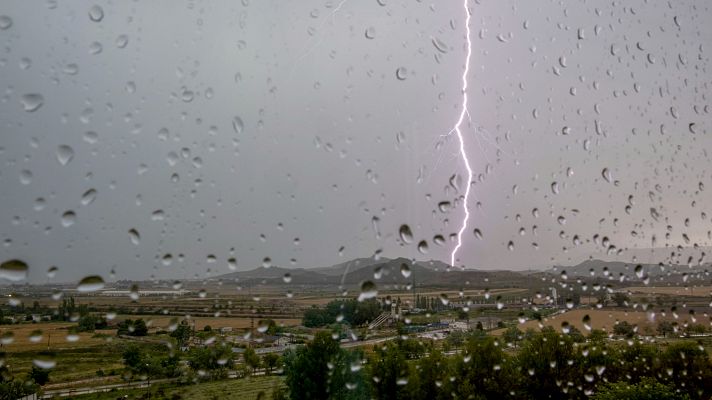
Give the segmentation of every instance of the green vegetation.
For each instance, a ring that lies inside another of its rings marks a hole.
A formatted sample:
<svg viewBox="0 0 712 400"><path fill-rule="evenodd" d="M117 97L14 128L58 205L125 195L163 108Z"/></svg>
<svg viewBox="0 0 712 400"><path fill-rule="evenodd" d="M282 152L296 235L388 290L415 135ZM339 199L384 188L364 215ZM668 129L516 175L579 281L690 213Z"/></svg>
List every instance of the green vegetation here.
<svg viewBox="0 0 712 400"><path fill-rule="evenodd" d="M284 356L286 380L291 399L369 399L495 399L499 398L522 399L589 399L593 394L595 399L708 399L712 394L712 367L708 354L700 344L689 340L677 340L666 345L656 344L610 342L597 332L585 337L579 332L560 333L545 327L541 332L509 332L509 337L519 342L519 348L512 352L504 350L515 347L513 343L491 337L480 331L471 332L460 338L463 343L461 353L446 357L430 342L420 342L413 339L391 341L377 347L363 364L363 353L344 351L328 333L319 333L313 342Z"/></svg>
<svg viewBox="0 0 712 400"><path fill-rule="evenodd" d="M322 327L337 322L337 319L352 326L359 326L373 320L382 312L382 308L379 302L374 299L360 302L354 299L347 300L335 300L328 303L325 308L313 307L305 311L303 319L303 325L307 327Z"/></svg>
<svg viewBox="0 0 712 400"><path fill-rule="evenodd" d="M146 336L148 333L148 329L144 320L139 318L135 320L127 319L118 324L117 335L142 336Z"/></svg>

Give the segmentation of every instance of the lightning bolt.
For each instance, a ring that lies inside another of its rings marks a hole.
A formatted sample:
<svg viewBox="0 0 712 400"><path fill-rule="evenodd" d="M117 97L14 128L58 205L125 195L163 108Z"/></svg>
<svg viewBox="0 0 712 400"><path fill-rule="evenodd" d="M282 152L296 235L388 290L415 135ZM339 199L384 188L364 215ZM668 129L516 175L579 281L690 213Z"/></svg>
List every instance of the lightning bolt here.
<svg viewBox="0 0 712 400"><path fill-rule="evenodd" d="M471 16L467 6L467 0L463 0L463 5L466 18L465 24L466 28L467 52L467 56L464 70L462 76L462 108L458 118L453 128L450 132L454 132L457 136L459 143L459 151L465 165L468 176L463 202L465 214L460 228L457 235L457 244L452 251L451 256L451 266L455 265L456 256L458 251L462 245L462 236L467 227L467 224L470 214L468 206L468 200L470 192L470 187L473 176L473 172L465 148L464 138L461 130L461 126L466 115L469 116L467 91L468 85L467 75L469 71L472 48L470 33L470 22Z"/></svg>

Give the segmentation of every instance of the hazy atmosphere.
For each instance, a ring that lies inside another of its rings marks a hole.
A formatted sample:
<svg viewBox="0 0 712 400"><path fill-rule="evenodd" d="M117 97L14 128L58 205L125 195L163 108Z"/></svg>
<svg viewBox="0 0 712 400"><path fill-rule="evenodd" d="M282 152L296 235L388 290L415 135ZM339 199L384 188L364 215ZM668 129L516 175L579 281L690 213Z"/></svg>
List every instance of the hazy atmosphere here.
<svg viewBox="0 0 712 400"><path fill-rule="evenodd" d="M58 266L55 281L75 281L89 274L112 279L199 278L231 272L228 260L235 257L237 271L268 264L289 267L321 267L376 254L448 261L464 215L463 193L468 181L456 136L449 134L462 108L461 77L466 60L465 17L461 2L385 1L164 1L144 2L16 2L0 9L0 211L1 261L17 258L29 263L29 280L44 283L49 267ZM710 47L712 10L708 1L526 2L486 0L470 2L472 54L468 83L469 110L462 130L474 175L468 206L471 212L456 265L470 268L515 269L577 263L590 257L629 260L634 253L648 262L666 261L667 250L615 254L618 250L710 245L712 186L710 171ZM405 244L398 233L404 223L412 230L414 241ZM417 250L420 240L428 241L427 252Z"/></svg>

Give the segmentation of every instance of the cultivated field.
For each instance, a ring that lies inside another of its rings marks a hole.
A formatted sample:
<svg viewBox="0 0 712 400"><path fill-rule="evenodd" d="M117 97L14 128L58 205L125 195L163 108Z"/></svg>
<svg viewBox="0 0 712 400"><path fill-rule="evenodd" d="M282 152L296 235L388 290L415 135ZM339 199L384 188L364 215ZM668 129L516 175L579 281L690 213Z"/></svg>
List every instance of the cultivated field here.
<svg viewBox="0 0 712 400"><path fill-rule="evenodd" d="M649 287L631 287L625 288L626 291L630 291L631 293L650 294L657 294L675 296L710 296L712 293L712 286L689 286L687 287L681 286L653 287Z"/></svg>
<svg viewBox="0 0 712 400"><path fill-rule="evenodd" d="M236 317L192 317L188 320L191 325L195 322L195 329L200 330L209 325L214 329L218 329L224 327L230 327L234 329L249 329L254 321L254 327L256 328L260 320L269 318L269 316L260 317L256 315L253 322L252 318ZM115 320L136 319L140 318L144 319L151 330L166 330L172 324L180 322L181 318L170 316L144 315L118 315ZM278 325L289 326L301 325L301 319L291 318L275 318L273 319Z"/></svg>
<svg viewBox="0 0 712 400"><path fill-rule="evenodd" d="M12 352L38 350L57 349L76 348L102 344L106 340L101 338L96 334L106 333L115 334L115 330L103 332L99 331L92 333L81 333L70 335L69 327L76 326L76 323L66 322L42 322L40 323L25 323L14 325L0 325L0 335L7 337L6 335L11 335L12 339L12 343L0 345L1 350L9 353Z"/></svg>

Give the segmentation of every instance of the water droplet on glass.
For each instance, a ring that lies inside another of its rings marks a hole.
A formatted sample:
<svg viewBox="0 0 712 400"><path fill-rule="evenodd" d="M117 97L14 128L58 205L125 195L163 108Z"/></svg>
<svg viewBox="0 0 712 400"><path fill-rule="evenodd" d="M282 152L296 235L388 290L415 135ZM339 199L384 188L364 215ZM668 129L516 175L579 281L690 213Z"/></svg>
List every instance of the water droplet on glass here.
<svg viewBox="0 0 712 400"><path fill-rule="evenodd" d="M644 275L644 270L642 265L638 264L635 268L635 273L637 277L642 279Z"/></svg>
<svg viewBox="0 0 712 400"><path fill-rule="evenodd" d="M117 37L115 43L117 47L122 49L126 47L128 45L129 39L127 35L123 34Z"/></svg>
<svg viewBox="0 0 712 400"><path fill-rule="evenodd" d="M95 22L99 22L103 19L104 15L104 11L103 10L100 6L96 5L95 5L90 8L88 13L90 20Z"/></svg>
<svg viewBox="0 0 712 400"><path fill-rule="evenodd" d="M241 118L237 116L235 116L232 121L232 125L234 130L237 134L241 134L244 128L244 124Z"/></svg>
<svg viewBox="0 0 712 400"><path fill-rule="evenodd" d="M358 301L361 302L368 299L375 298L378 292L376 284L371 281L364 281L361 285L360 289L360 293L358 297Z"/></svg>
<svg viewBox="0 0 712 400"><path fill-rule="evenodd" d="M74 155L74 150L70 146L66 145L61 145L57 147L56 156L59 163L64 166L68 164L73 159Z"/></svg>
<svg viewBox="0 0 712 400"><path fill-rule="evenodd" d="M61 222L62 226L66 227L70 227L74 224L76 220L76 215L74 211L68 210L63 213L61 218Z"/></svg>
<svg viewBox="0 0 712 400"><path fill-rule="evenodd" d="M50 357L52 356L44 355L47 357L37 358L33 359L33 364L39 368L44 369L51 369L55 367L56 365L56 360Z"/></svg>
<svg viewBox="0 0 712 400"><path fill-rule="evenodd" d="M265 257L262 262L262 267L265 268L270 268L272 265L272 261L270 257Z"/></svg>
<svg viewBox="0 0 712 400"><path fill-rule="evenodd" d="M417 246L418 251L422 254L427 254L429 249L428 247L428 243L424 240L423 240L419 242Z"/></svg>
<svg viewBox="0 0 712 400"><path fill-rule="evenodd" d="M0 17L0 30L6 30L10 28L13 24L13 20L8 16L7 15L3 15L1 16Z"/></svg>
<svg viewBox="0 0 712 400"><path fill-rule="evenodd" d="M33 112L37 110L42 106L44 102L44 98L41 94L35 93L29 93L21 96L21 101L24 111Z"/></svg>
<svg viewBox="0 0 712 400"><path fill-rule="evenodd" d="M236 258L232 257L227 260L228 262L228 268L233 271L237 269L237 262Z"/></svg>
<svg viewBox="0 0 712 400"><path fill-rule="evenodd" d="M405 224L404 224L400 226L399 230L399 234L401 239L404 243L408 244L412 243L413 239L413 235L411 230L409 226Z"/></svg>
<svg viewBox="0 0 712 400"><path fill-rule="evenodd" d="M32 172L28 170L22 170L19 177L20 181L23 185L27 185L31 183L33 176Z"/></svg>
<svg viewBox="0 0 712 400"><path fill-rule="evenodd" d="M77 290L81 292L91 292L100 290L104 288L105 283L102 277L97 275L86 276L86 277L82 278L77 287Z"/></svg>
<svg viewBox="0 0 712 400"><path fill-rule="evenodd" d="M15 259L13 260L9 260L0 264L0 278L6 279L12 281L20 281L26 279L29 270L28 265L24 262L20 260Z"/></svg>
<svg viewBox="0 0 712 400"><path fill-rule="evenodd" d="M404 67L398 67L396 71L396 76L398 80L405 80L407 77L407 69Z"/></svg>
<svg viewBox="0 0 712 400"><path fill-rule="evenodd" d="M286 283L290 283L292 279L292 277L290 273L285 273L283 277L283 281Z"/></svg>
<svg viewBox="0 0 712 400"><path fill-rule="evenodd" d="M602 177L609 183L612 181L612 177L609 169L604 167L601 173Z"/></svg>
<svg viewBox="0 0 712 400"><path fill-rule="evenodd" d="M409 266L405 263L402 263L400 267L400 271L403 277L407 278L411 275L411 271Z"/></svg>
<svg viewBox="0 0 712 400"><path fill-rule="evenodd" d="M440 300L443 305L447 306L449 303L449 299L447 294L445 293L441 293L439 297Z"/></svg>
<svg viewBox="0 0 712 400"><path fill-rule="evenodd" d="M138 231L135 229L133 228L128 231L128 232L131 243L135 245L139 245L140 243L140 235Z"/></svg>
<svg viewBox="0 0 712 400"><path fill-rule="evenodd" d="M370 39L374 39L375 37L376 32L374 27L370 27L365 30L365 38Z"/></svg>
<svg viewBox="0 0 712 400"><path fill-rule="evenodd" d="M87 206L91 204L95 199L98 192L94 189L90 189L83 193L80 201L83 206Z"/></svg>
<svg viewBox="0 0 712 400"><path fill-rule="evenodd" d="M587 314L582 318L582 322L584 326L587 331L591 331L592 330L591 323L591 317Z"/></svg>

